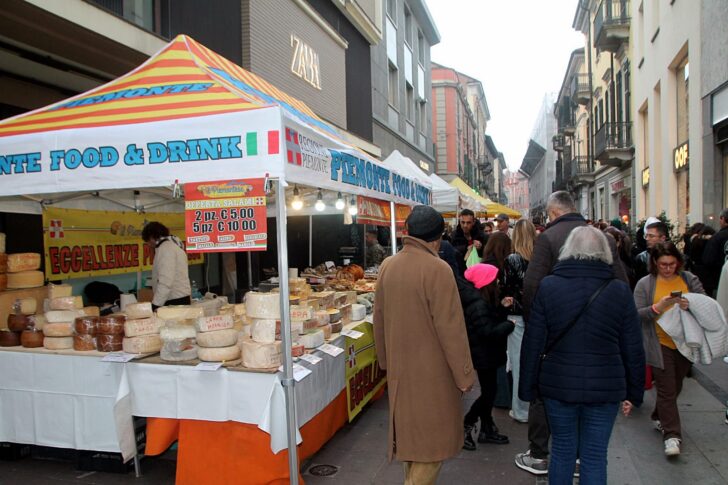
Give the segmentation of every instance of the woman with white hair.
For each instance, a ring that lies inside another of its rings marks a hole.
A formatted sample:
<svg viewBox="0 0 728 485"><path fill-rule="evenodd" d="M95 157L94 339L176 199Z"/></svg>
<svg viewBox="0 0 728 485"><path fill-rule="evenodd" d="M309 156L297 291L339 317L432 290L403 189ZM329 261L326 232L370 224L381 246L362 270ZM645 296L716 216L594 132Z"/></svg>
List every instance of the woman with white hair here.
<svg viewBox="0 0 728 485"><path fill-rule="evenodd" d="M614 278L612 255L606 236L595 228L586 226L573 229L562 248L558 261L551 274L542 280L534 300L522 346L519 397L526 402L538 397L543 399L552 435L552 445L549 466L549 484L572 484L576 458L580 459L580 479L591 484L607 484L607 448L613 425L622 401L622 412L628 416L633 406L641 406L644 386L645 361L639 317L628 284Z"/></svg>

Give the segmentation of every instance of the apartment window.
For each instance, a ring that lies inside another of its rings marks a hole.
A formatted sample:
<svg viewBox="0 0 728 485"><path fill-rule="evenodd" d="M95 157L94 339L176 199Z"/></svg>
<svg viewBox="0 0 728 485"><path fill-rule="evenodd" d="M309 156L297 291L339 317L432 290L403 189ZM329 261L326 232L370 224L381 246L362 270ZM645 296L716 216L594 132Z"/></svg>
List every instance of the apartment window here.
<svg viewBox="0 0 728 485"><path fill-rule="evenodd" d="M622 73L623 72L619 71L616 76L616 114L615 121L620 122L624 121L623 110L623 92L622 77Z"/></svg>
<svg viewBox="0 0 728 485"><path fill-rule="evenodd" d="M608 123L613 120L613 115L611 111L612 102L613 98L612 97L611 86L606 89L605 95L605 122Z"/></svg>
<svg viewBox="0 0 728 485"><path fill-rule="evenodd" d="M624 118L626 122L631 122L631 113L630 109L631 105L631 92L630 83L631 81L630 64L626 61L624 67L624 88L625 94L624 96L625 116Z"/></svg>
<svg viewBox="0 0 728 485"><path fill-rule="evenodd" d="M406 6L404 11L405 17L405 41L408 45L413 46L412 39L412 35L413 31L412 24L412 15L409 9Z"/></svg>
<svg viewBox="0 0 728 485"><path fill-rule="evenodd" d="M154 0L136 0L132 1L124 0L91 0L96 4L104 8L144 29L151 31L155 31Z"/></svg>
<svg viewBox="0 0 728 485"><path fill-rule="evenodd" d="M427 134L427 119L428 105L425 103L418 103L419 115L419 129L422 134Z"/></svg>
<svg viewBox="0 0 728 485"><path fill-rule="evenodd" d="M406 104L407 102L406 111L407 119L414 122L414 112L415 106L414 93L414 89L409 85L407 85L406 90Z"/></svg>
<svg viewBox="0 0 728 485"><path fill-rule="evenodd" d="M396 0L386 0L387 11L387 15L392 19L393 23L396 24Z"/></svg>
<svg viewBox="0 0 728 485"><path fill-rule="evenodd" d="M388 103L396 109L398 104L398 70L390 65L389 67L388 86Z"/></svg>
<svg viewBox="0 0 728 485"><path fill-rule="evenodd" d="M651 42L654 42L658 35L660 30L659 24L660 20L660 0L653 0L648 4L651 9L652 33Z"/></svg>
<svg viewBox="0 0 728 485"><path fill-rule="evenodd" d="M676 77L676 92L677 136L677 143L680 144L688 140L689 136L689 95L688 91L689 83L689 64L687 58L678 65L675 73Z"/></svg>
<svg viewBox="0 0 728 485"><path fill-rule="evenodd" d="M425 57L426 45L423 33L418 30L418 47L417 45L419 63L424 66L425 62Z"/></svg>

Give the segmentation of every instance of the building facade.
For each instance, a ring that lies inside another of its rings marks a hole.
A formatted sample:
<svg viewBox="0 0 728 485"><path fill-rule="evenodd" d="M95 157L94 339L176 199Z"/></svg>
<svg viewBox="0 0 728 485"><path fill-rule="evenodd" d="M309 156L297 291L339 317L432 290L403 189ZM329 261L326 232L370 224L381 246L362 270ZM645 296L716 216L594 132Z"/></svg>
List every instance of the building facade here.
<svg viewBox="0 0 728 485"><path fill-rule="evenodd" d="M440 34L423 0L382 0L385 7L383 18L383 41L371 47L372 119L373 142L380 148L382 160L396 149L427 173L434 173L435 163L432 134L431 77L430 47L440 42ZM362 96L363 91L352 94Z"/></svg>
<svg viewBox="0 0 728 485"><path fill-rule="evenodd" d="M521 217L528 219L530 215L529 209L528 178L524 173L519 170L514 172L505 170L503 178L503 185L509 207L521 213Z"/></svg>

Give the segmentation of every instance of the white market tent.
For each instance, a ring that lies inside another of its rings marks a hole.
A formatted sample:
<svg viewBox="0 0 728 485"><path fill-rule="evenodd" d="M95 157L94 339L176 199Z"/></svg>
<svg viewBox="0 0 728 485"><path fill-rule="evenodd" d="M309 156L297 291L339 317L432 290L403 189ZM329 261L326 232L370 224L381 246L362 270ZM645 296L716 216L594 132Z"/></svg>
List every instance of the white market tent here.
<svg viewBox="0 0 728 485"><path fill-rule="evenodd" d="M277 199L278 266L284 272L287 264L285 187L291 183L389 201L394 215L394 204L430 204L431 185L378 161L343 142L336 129L319 119L305 104L185 36L179 36L135 70L107 84L64 101L0 122L0 211L24 200L65 199L69 194L98 193L128 189L168 188L178 183L267 177L273 183ZM291 355L285 351L283 385L287 401L289 465L291 483L298 483L296 443L299 439L295 415ZM281 278L281 307L284 348L290 348L288 281Z"/></svg>

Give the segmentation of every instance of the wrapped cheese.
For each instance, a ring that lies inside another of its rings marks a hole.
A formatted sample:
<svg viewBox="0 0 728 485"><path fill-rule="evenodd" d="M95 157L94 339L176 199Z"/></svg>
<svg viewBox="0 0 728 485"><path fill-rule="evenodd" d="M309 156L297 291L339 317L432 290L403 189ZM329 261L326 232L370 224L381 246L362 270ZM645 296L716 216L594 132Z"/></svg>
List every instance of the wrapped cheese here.
<svg viewBox="0 0 728 485"><path fill-rule="evenodd" d="M7 321L8 329L12 331L21 332L32 325L32 321L30 316L22 314L9 314Z"/></svg>
<svg viewBox="0 0 728 485"><path fill-rule="evenodd" d="M135 319L131 320L127 319L124 324L124 333L126 337L134 337L155 334L160 334L161 320L153 316L149 318Z"/></svg>
<svg viewBox="0 0 728 485"><path fill-rule="evenodd" d="M3 253L0 253L0 274L8 273L7 272L7 254Z"/></svg>
<svg viewBox="0 0 728 485"><path fill-rule="evenodd" d="M17 332L6 329L0 329L0 347L8 347L17 346L21 345L20 337L22 332Z"/></svg>
<svg viewBox="0 0 728 485"><path fill-rule="evenodd" d="M268 293L248 292L245 296L246 314L252 318L265 319L280 319L280 295L277 293Z"/></svg>
<svg viewBox="0 0 728 485"><path fill-rule="evenodd" d="M98 334L96 335L97 342L97 350L103 352L117 352L122 350L123 346L123 334L106 335Z"/></svg>
<svg viewBox="0 0 728 485"><path fill-rule="evenodd" d="M251 336L254 341L260 343L273 343L276 339L276 320L268 319L254 319L251 328Z"/></svg>
<svg viewBox="0 0 728 485"><path fill-rule="evenodd" d="M105 335L124 335L124 325L126 321L126 317L121 314L113 314L105 316L99 318L97 333Z"/></svg>
<svg viewBox="0 0 728 485"><path fill-rule="evenodd" d="M30 328L23 331L20 338L22 346L28 348L36 348L43 347L44 336L42 331L38 330L34 328Z"/></svg>
<svg viewBox="0 0 728 485"><path fill-rule="evenodd" d="M343 329L343 324L342 322L339 322L331 324L330 325L332 333L333 334L341 333L341 332Z"/></svg>
<svg viewBox="0 0 728 485"><path fill-rule="evenodd" d="M243 366L250 368L259 369L276 368L281 365L281 342L277 341L272 343L261 343L250 340L244 340L241 345L242 349Z"/></svg>
<svg viewBox="0 0 728 485"><path fill-rule="evenodd" d="M66 297L57 297L50 300L50 310L74 310L83 308L83 302L81 296L68 296Z"/></svg>
<svg viewBox="0 0 728 485"><path fill-rule="evenodd" d="M54 298L68 297L72 296L72 286L67 284L62 284L58 285L52 284L48 284L47 289L47 298L52 301Z"/></svg>
<svg viewBox="0 0 728 485"><path fill-rule="evenodd" d="M7 279L7 287L13 289L20 289L40 287L43 286L45 278L43 272L32 270L27 271L23 271L15 273L9 273L6 275Z"/></svg>
<svg viewBox="0 0 728 485"><path fill-rule="evenodd" d="M226 329L233 329L233 315L217 315L215 316L207 316L198 318L195 323L195 327L198 332L207 332Z"/></svg>
<svg viewBox="0 0 728 485"><path fill-rule="evenodd" d="M125 305L124 312L130 320L136 320L150 318L154 315L151 302L141 302L137 303L132 303Z"/></svg>
<svg viewBox="0 0 728 485"><path fill-rule="evenodd" d="M88 334L81 334L73 336L73 349L77 351L92 351L97 349L97 345L96 336Z"/></svg>
<svg viewBox="0 0 728 485"><path fill-rule="evenodd" d="M199 347L197 352L199 360L210 362L227 362L239 359L241 355L241 349L237 344L226 347L210 348Z"/></svg>
<svg viewBox="0 0 728 485"><path fill-rule="evenodd" d="M123 351L127 353L138 354L156 353L160 351L162 344L160 337L157 334L145 335L133 337L123 337L122 346Z"/></svg>
<svg viewBox="0 0 728 485"><path fill-rule="evenodd" d="M18 314L31 315L36 313L37 307L37 302L35 298L20 298L15 300L15 301L11 307L11 313Z"/></svg>
<svg viewBox="0 0 728 485"><path fill-rule="evenodd" d="M76 317L74 323L74 327L76 334L83 335L95 335L97 332L99 317Z"/></svg>
<svg viewBox="0 0 728 485"><path fill-rule="evenodd" d="M178 350L170 350L169 342L164 342L160 351L160 358L165 361L176 362L182 362L197 359L198 346L190 344Z"/></svg>
<svg viewBox="0 0 728 485"><path fill-rule="evenodd" d="M40 268L41 260L41 255L37 253L17 253L15 254L9 254L7 260L7 271L10 273L14 273L37 270Z"/></svg>
<svg viewBox="0 0 728 485"><path fill-rule="evenodd" d="M231 329L222 329L224 330L219 330L207 332L199 332L196 339L199 346L209 348L224 347L228 347L237 343L238 339L238 331Z"/></svg>
<svg viewBox="0 0 728 485"><path fill-rule="evenodd" d="M304 333L304 322L298 322L292 321L291 324L291 335L295 337L296 336L301 334Z"/></svg>

